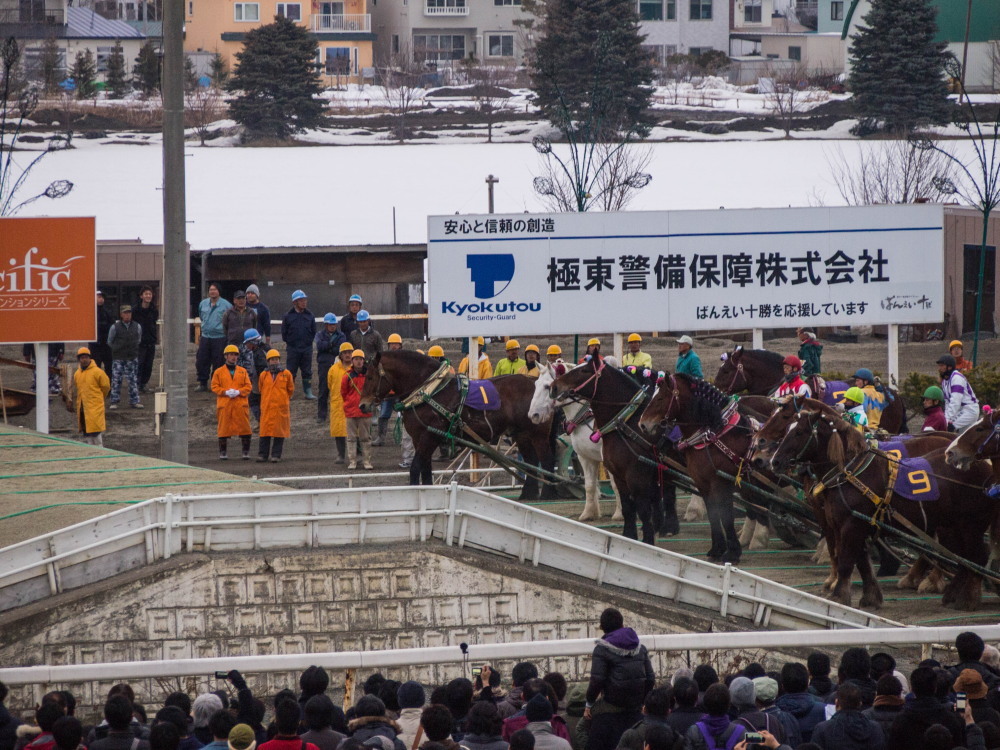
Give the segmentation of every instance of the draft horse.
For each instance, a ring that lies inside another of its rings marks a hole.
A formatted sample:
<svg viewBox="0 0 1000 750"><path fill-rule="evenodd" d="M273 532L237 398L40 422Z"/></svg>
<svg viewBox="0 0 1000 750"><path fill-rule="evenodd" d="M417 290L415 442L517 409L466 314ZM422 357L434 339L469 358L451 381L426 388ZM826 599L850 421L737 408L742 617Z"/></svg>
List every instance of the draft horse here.
<svg viewBox="0 0 1000 750"><path fill-rule="evenodd" d="M809 491L823 494L822 505L830 535L831 553L836 562L837 576L830 598L844 604L851 604L851 574L856 566L863 581L862 607L879 607L883 597L866 551L866 540L875 532L872 517L912 535L912 526L939 541L948 551L981 566L988 560L982 531L988 528L995 539L999 512L983 491L992 474L986 462L973 462L965 473L948 465L943 448L924 455L919 465L900 462L888 454L871 448L859 431L834 412L804 407L789 427L770 460L774 471L782 474L797 466L816 479ZM955 578L944 588L943 605L965 610L977 609L981 596L982 577L959 565ZM930 493L927 500L918 500L918 493ZM905 476L910 484L909 492L901 481ZM936 500L931 489L936 484Z"/></svg>
<svg viewBox="0 0 1000 750"><path fill-rule="evenodd" d="M595 357L588 362L568 370L555 379L550 387L551 396L558 406L575 401L589 401L597 430L603 442L603 462L614 478L621 502L624 519L624 536L633 539L638 539L637 518L642 521L642 542L655 545L658 530L676 534L679 528L676 512L676 489L672 481L659 471L652 446L638 433L639 414L648 397L648 385L645 390L635 378Z"/></svg>
<svg viewBox="0 0 1000 750"><path fill-rule="evenodd" d="M417 352L400 350L378 353L368 366L368 373L361 396L361 409L371 411L379 401L394 393L401 401L423 389L425 393L411 406L403 409L403 425L414 442L415 456L410 469L410 484L432 484L432 456L435 449L447 439L447 433L474 443L477 438L493 446L507 433L512 437L526 464L554 472L554 458L549 440L550 420L535 424L527 415L534 389L534 380L521 375L502 376L491 381L500 396L500 408L494 411L485 411L472 408L465 403L458 377L448 374L438 383L433 379L441 367L440 362ZM529 472L525 472L525 479L520 496L521 500L533 500L539 496L539 480ZM554 499L556 490L550 483L542 483L541 499ZM435 381L433 389L424 387Z"/></svg>

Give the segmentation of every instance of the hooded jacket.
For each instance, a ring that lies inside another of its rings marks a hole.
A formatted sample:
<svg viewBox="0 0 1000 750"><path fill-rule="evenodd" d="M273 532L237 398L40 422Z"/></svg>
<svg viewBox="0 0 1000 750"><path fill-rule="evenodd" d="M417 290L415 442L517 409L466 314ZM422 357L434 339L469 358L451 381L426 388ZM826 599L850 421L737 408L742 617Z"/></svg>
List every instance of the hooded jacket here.
<svg viewBox="0 0 1000 750"><path fill-rule="evenodd" d="M797 721L803 742L809 742L814 728L819 723L825 720L825 704L808 693L788 693L777 698L775 705L783 711L790 715Z"/></svg>
<svg viewBox="0 0 1000 750"><path fill-rule="evenodd" d="M955 712L944 705L935 697L921 697L914 700L902 710L894 721L889 732L887 746L888 750L911 750L922 745L925 730L935 724L941 724L951 732L955 746L964 745L964 722Z"/></svg>
<svg viewBox="0 0 1000 750"><path fill-rule="evenodd" d="M376 735L385 737L393 741L396 750L410 750L398 737L401 732L401 727L393 720L384 716L364 716L349 721L348 728L351 737L363 742Z"/></svg>
<svg viewBox="0 0 1000 750"><path fill-rule="evenodd" d="M587 704L593 704L602 693L605 701L618 708L637 711L641 708L645 697L655 684L655 677L647 651L632 628L624 627L606 634L604 638L598 640L592 655L591 675L586 696Z"/></svg>
<svg viewBox="0 0 1000 750"><path fill-rule="evenodd" d="M803 364L802 371L803 377L809 377L820 374L821 366L821 358L823 347L816 339L809 339L800 345L798 352L798 356Z"/></svg>
<svg viewBox="0 0 1000 750"><path fill-rule="evenodd" d="M526 729L531 732L535 739L535 750L573 750L569 741L560 737L554 733L552 725L547 721L537 721L535 722L530 722L526 725Z"/></svg>
<svg viewBox="0 0 1000 750"><path fill-rule="evenodd" d="M808 688L809 692L825 701L831 696L835 689L833 682L829 676L821 676L819 677L812 677Z"/></svg>
<svg viewBox="0 0 1000 750"><path fill-rule="evenodd" d="M882 750L885 746L885 738L881 728L877 723L863 716L860 710L840 710L830 719L816 725L812 732L811 741L825 750ZM909 750L921 746L922 730L920 741L909 746Z"/></svg>
<svg viewBox="0 0 1000 750"><path fill-rule="evenodd" d="M888 737L893 723L903 709L903 704L897 706L889 705L874 706L862 712L865 717L878 723L882 729L885 736Z"/></svg>
<svg viewBox="0 0 1000 750"><path fill-rule="evenodd" d="M669 730L675 742L677 738L677 734L670 725L666 717L660 717L645 715L642 720L624 732L619 741L616 750L643 750L645 742L646 731L650 726L657 725L665 727Z"/></svg>

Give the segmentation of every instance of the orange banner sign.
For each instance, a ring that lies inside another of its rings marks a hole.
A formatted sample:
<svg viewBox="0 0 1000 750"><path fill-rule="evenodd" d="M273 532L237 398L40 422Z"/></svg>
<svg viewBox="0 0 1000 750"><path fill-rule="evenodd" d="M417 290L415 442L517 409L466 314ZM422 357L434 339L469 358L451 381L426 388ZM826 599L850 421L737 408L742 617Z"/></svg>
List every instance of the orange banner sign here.
<svg viewBox="0 0 1000 750"><path fill-rule="evenodd" d="M95 218L0 218L0 343L48 342L90 342L96 338L96 310L95 293L97 288Z"/></svg>

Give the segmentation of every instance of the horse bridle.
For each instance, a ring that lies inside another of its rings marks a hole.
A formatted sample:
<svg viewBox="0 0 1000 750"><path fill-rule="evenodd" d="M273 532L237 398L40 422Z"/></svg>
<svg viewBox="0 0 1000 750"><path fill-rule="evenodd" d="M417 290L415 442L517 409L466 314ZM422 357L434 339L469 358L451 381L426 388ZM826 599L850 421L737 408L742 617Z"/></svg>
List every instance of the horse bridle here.
<svg viewBox="0 0 1000 750"><path fill-rule="evenodd" d="M976 459L981 459L983 455L983 452L986 447L991 441L1000 437L1000 421L995 423L989 435L977 447L974 455Z"/></svg>
<svg viewBox="0 0 1000 750"><path fill-rule="evenodd" d="M736 368L731 381L726 390L729 393L735 393L735 383L737 382L737 378L742 375L744 382L744 388L740 390L749 390L749 385L744 374L744 366L741 360L740 362L736 363ZM731 361L728 358L727 361Z"/></svg>
<svg viewBox="0 0 1000 750"><path fill-rule="evenodd" d="M789 462L789 466L794 466L798 465L809 446L814 441L818 442L818 421L815 423L810 423L810 435L804 443L799 451ZM772 455L772 459L776 456L790 435L792 429L788 429L775 449ZM819 413L811 413L806 417L813 416L820 417Z"/></svg>
<svg viewBox="0 0 1000 750"><path fill-rule="evenodd" d="M572 401L576 401L587 400L592 401L596 399L597 385L600 378L606 365L602 357L599 366L594 368L594 373L585 380L579 385L567 392L564 396ZM589 397L581 394L580 391L588 384L593 381L593 392ZM552 393L555 384L555 380L550 387L550 396L557 404L563 395L557 396Z"/></svg>
<svg viewBox="0 0 1000 750"><path fill-rule="evenodd" d="M669 382L672 390L670 399L664 411L663 416L660 421L660 426L663 434L666 434L668 428L677 424L677 420L668 417L675 403L679 397L679 391L674 373L669 376Z"/></svg>

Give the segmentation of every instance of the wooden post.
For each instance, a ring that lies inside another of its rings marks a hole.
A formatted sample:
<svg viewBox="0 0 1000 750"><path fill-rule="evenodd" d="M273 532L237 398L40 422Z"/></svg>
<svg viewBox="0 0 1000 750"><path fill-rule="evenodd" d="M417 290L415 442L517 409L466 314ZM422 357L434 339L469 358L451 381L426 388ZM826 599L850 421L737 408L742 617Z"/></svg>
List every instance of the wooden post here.
<svg viewBox="0 0 1000 750"><path fill-rule="evenodd" d="M624 336L620 333L615 333L613 336L613 353L620 363L621 363L624 351Z"/></svg>
<svg viewBox="0 0 1000 750"><path fill-rule="evenodd" d="M752 331L752 349L764 349L763 338L763 330L760 328L753 328Z"/></svg>
<svg viewBox="0 0 1000 750"><path fill-rule="evenodd" d="M893 386L897 386L899 379L899 324L888 324L888 361L886 385Z"/></svg>
<svg viewBox="0 0 1000 750"><path fill-rule="evenodd" d="M354 705L354 694L356 670L352 668L345 671L343 709L345 713Z"/></svg>

